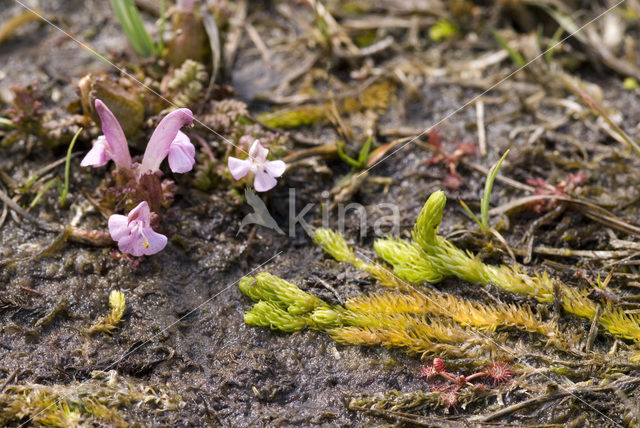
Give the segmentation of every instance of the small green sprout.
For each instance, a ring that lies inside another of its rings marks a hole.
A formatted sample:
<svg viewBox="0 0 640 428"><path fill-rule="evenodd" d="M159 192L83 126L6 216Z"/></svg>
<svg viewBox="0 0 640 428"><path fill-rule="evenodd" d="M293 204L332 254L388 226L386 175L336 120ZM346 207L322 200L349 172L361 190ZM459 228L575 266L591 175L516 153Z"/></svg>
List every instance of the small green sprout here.
<svg viewBox="0 0 640 428"><path fill-rule="evenodd" d="M79 135L82 132L83 128L80 128L76 133L72 139L68 148L66 158L65 166L64 187L61 187L60 192L59 203L62 208L66 207L67 203L67 198L69 187L70 167L72 151Z"/></svg>
<svg viewBox="0 0 640 428"><path fill-rule="evenodd" d="M358 160L354 159L347 155L344 151L344 142L339 142L336 144L339 157L345 162L349 165L357 169L363 169L366 167L372 143L372 138L373 137L369 136L366 141L359 153Z"/></svg>
<svg viewBox="0 0 640 428"><path fill-rule="evenodd" d="M354 263L356 259L355 253L353 251L348 245L342 235L330 229L322 228L317 228L314 234L314 241L319 245L337 261L342 262Z"/></svg>
<svg viewBox="0 0 640 428"><path fill-rule="evenodd" d="M35 197L30 204L27 210L28 211L35 207L45 193L52 187L57 183L59 183L59 179L58 178L54 178L46 182L38 192Z"/></svg>
<svg viewBox="0 0 640 428"><path fill-rule="evenodd" d="M490 32L503 49L505 49L513 61L520 67L524 67L526 63L524 58L521 53L517 51L510 47L507 41L493 28Z"/></svg>
<svg viewBox="0 0 640 428"><path fill-rule="evenodd" d="M636 79L632 77L628 77L624 79L623 84L623 88L628 91L633 91L637 90L640 85Z"/></svg>
<svg viewBox="0 0 640 428"><path fill-rule="evenodd" d="M434 24L429 30L429 38L436 42L441 42L454 37L460 33L459 29L454 23L450 21L445 19L441 19Z"/></svg>
<svg viewBox="0 0 640 428"><path fill-rule="evenodd" d="M490 200L493 184L495 180L498 170L509 152L509 150L507 150L497 164L492 167L486 179L484 189L483 196L481 202L481 215L482 225L484 229L488 229L488 215Z"/></svg>

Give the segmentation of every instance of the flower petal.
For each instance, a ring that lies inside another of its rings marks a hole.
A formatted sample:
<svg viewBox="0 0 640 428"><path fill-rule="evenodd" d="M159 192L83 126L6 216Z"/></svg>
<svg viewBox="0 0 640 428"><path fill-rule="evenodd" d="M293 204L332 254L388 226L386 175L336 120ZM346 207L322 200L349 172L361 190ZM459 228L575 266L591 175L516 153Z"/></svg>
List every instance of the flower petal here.
<svg viewBox="0 0 640 428"><path fill-rule="evenodd" d="M167 243L167 237L154 231L149 227L147 228L143 228L143 233L146 238L146 245L143 245L142 253L146 255L151 255L157 253L161 251L166 247Z"/></svg>
<svg viewBox="0 0 640 428"><path fill-rule="evenodd" d="M109 232L111 236L114 241L118 241L130 234L130 232L127 227L129 222L128 218L124 215L114 214L109 217L108 224Z"/></svg>
<svg viewBox="0 0 640 428"><path fill-rule="evenodd" d="M124 253L130 254L136 257L144 255L146 241L142 235L137 231L122 238L118 242L118 246L120 251Z"/></svg>
<svg viewBox="0 0 640 428"><path fill-rule="evenodd" d="M175 139L180 129L186 125L190 125L193 121L193 114L189 109L181 108L170 113L162 119L152 135L144 153L141 168L141 174L157 171L161 163L168 154L170 146Z"/></svg>
<svg viewBox="0 0 640 428"><path fill-rule="evenodd" d="M249 158L257 163L261 163L265 161L269 152L269 150L263 147L259 139L256 139L251 147L249 151Z"/></svg>
<svg viewBox="0 0 640 428"><path fill-rule="evenodd" d="M176 137L169 147L168 158L170 169L176 173L185 173L193 169L193 165L195 164L195 148L190 141L189 137L179 130Z"/></svg>
<svg viewBox="0 0 640 428"><path fill-rule="evenodd" d="M96 99L95 104L95 108L100 118L102 130L108 144L108 152L111 158L118 165L126 168L130 168L132 162L125 135L117 119L104 103L100 100Z"/></svg>
<svg viewBox="0 0 640 428"><path fill-rule="evenodd" d="M104 166L111 159L107 151L107 142L105 137L102 135L98 137L98 138L89 152L85 156L81 162L80 166L84 167L88 166L99 167Z"/></svg>
<svg viewBox="0 0 640 428"><path fill-rule="evenodd" d="M149 227L150 221L150 209L146 201L143 201L128 213L128 221L132 222L136 220L141 221L144 227Z"/></svg>
<svg viewBox="0 0 640 428"><path fill-rule="evenodd" d="M286 165L284 161L280 160L274 161L269 161L264 164L264 168L268 174L275 178L280 176L284 173L286 169Z"/></svg>
<svg viewBox="0 0 640 428"><path fill-rule="evenodd" d="M269 190L274 187L277 183L276 179L271 176L266 170L262 169L256 171L255 175L254 186L255 190L259 192L264 192Z"/></svg>
<svg viewBox="0 0 640 428"><path fill-rule="evenodd" d="M239 180L248 174L251 167L251 162L248 160L241 160L237 158L233 157L228 157L228 166L231 174L235 180Z"/></svg>

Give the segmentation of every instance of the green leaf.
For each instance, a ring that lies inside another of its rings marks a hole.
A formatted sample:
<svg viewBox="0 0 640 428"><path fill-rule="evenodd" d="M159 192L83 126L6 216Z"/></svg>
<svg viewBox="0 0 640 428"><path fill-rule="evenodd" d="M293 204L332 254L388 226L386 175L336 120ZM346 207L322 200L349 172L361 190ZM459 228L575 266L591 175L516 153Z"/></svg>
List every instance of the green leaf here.
<svg viewBox="0 0 640 428"><path fill-rule="evenodd" d="M344 151L344 142L337 142L336 145L338 154L341 159L349 165L355 168L359 168L360 167L360 163L346 154Z"/></svg>
<svg viewBox="0 0 640 428"><path fill-rule="evenodd" d="M463 208L467 213L476 223L481 230L484 230L484 226L482 223L463 200L460 200L459 202Z"/></svg>
<svg viewBox="0 0 640 428"><path fill-rule="evenodd" d="M82 132L83 128L80 128L73 137L71 141L68 149L66 158L65 167L64 186L60 192L59 202L61 207L65 207L67 202L67 198L69 187L70 165L71 157L73 148L80 133Z"/></svg>
<svg viewBox="0 0 640 428"><path fill-rule="evenodd" d="M436 42L441 42L445 40L449 39L459 34L459 30L457 26L452 22L445 19L441 19L434 24L429 30L429 35L430 39Z"/></svg>
<svg viewBox="0 0 640 428"><path fill-rule="evenodd" d="M558 44L561 37L564 33L564 29L560 26L553 35L551 41L550 39L548 50L544 54L545 62L550 63L552 59Z"/></svg>
<svg viewBox="0 0 640 428"><path fill-rule="evenodd" d="M132 0L110 0L113 9L124 32L138 54L144 58L146 58L158 53L156 48L144 26L137 8Z"/></svg>
<svg viewBox="0 0 640 428"><path fill-rule="evenodd" d="M507 51L509 55L512 59L519 67L523 67L526 63L526 62L523 56L508 45L507 41L494 29L492 28L491 33L496 40L501 46L503 48Z"/></svg>
<svg viewBox="0 0 640 428"><path fill-rule="evenodd" d="M488 215L490 199L491 194L493 185L499 168L509 152L509 150L507 150L497 164L492 167L486 179L485 184L483 195L481 202L481 222L484 229L488 229Z"/></svg>
<svg viewBox="0 0 640 428"><path fill-rule="evenodd" d="M359 168L364 168L366 165L368 157L372 144L372 138L373 137L369 136L366 141L359 154L358 162L359 164Z"/></svg>

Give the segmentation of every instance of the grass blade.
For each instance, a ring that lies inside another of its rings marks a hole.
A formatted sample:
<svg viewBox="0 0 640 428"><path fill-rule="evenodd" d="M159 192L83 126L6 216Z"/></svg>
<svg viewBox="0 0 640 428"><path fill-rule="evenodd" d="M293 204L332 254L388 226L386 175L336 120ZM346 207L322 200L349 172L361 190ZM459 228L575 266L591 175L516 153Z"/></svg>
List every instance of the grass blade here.
<svg viewBox="0 0 640 428"><path fill-rule="evenodd" d="M59 201L61 207L65 207L67 203L67 198L69 186L70 167L71 155L76 141L83 128L80 128L73 137L71 141L68 149L66 158L65 167L64 186L61 190L60 194Z"/></svg>
<svg viewBox="0 0 640 428"><path fill-rule="evenodd" d="M506 50L513 61L520 67L525 66L526 62L523 56L518 52L509 46L506 40L494 29L492 28L491 33L496 40L502 48Z"/></svg>
<svg viewBox="0 0 640 428"><path fill-rule="evenodd" d="M483 195L481 202L481 223L486 230L488 227L488 215L490 199L492 188L494 182L499 168L509 152L509 150L507 150L497 164L492 167L486 179L485 184Z"/></svg>
<svg viewBox="0 0 640 428"><path fill-rule="evenodd" d="M156 53L157 50L144 26L137 8L132 0L110 0L113 9L124 32L136 51L141 57L146 58Z"/></svg>

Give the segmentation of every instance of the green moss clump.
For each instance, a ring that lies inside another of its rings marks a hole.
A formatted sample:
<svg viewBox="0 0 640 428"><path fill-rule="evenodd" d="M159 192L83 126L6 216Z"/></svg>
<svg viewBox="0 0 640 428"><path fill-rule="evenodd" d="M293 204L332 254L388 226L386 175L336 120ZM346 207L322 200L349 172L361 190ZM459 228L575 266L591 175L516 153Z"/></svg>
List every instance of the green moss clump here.
<svg viewBox="0 0 640 428"><path fill-rule="evenodd" d="M9 385L0 396L0 425L6 426L12 423L19 423L28 418L33 425L40 426L67 427L76 426L105 426L123 427L146 424L133 420L122 411L126 409L161 412L176 410L184 406L181 397L167 389L149 386L138 380L131 382L122 378L113 370L108 372L92 371L92 379L82 383L75 383L68 385L43 385L39 384Z"/></svg>
<svg viewBox="0 0 640 428"><path fill-rule="evenodd" d="M280 111L272 113L263 114L258 116L258 120L268 126L276 128L287 129L297 128L298 127L326 121L326 105L309 105L297 109Z"/></svg>

